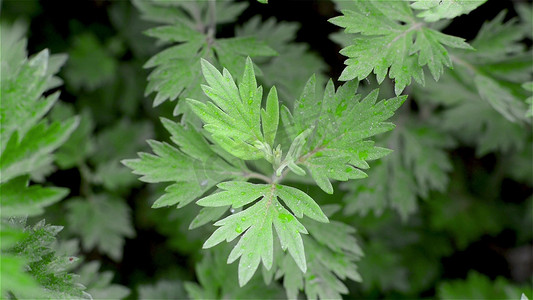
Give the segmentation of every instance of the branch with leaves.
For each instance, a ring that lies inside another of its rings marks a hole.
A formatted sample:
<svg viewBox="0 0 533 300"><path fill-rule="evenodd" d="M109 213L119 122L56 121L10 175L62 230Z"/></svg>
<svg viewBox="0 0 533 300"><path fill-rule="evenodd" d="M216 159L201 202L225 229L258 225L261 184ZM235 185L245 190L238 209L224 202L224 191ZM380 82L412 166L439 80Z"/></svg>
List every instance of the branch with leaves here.
<svg viewBox="0 0 533 300"><path fill-rule="evenodd" d="M393 124L386 122L406 98L401 97L378 101L378 90L374 91L362 100L356 94L357 84L349 83L336 90L330 80L322 96L318 94L314 77L310 79L292 111L284 105L280 109L276 88L271 88L266 98L266 106L262 108L263 90L257 86L253 62L248 57L241 80L237 84L228 70L219 71L207 61L202 60L202 69L207 85L202 85L202 89L209 98L209 102L187 99L188 104L204 125L199 132L168 120L163 120L177 147L166 143L150 142L154 154L141 153L139 159L122 161L146 182L175 182L166 189L166 193L154 203L154 207L173 205L183 206L201 197L196 203L206 209L226 211L231 206L234 213L214 223L219 227L204 244L204 248L210 248L224 241L230 242L240 236L240 240L229 255L228 263L239 259L239 280L241 287L249 281L261 262L267 271L274 265L274 226L282 250L287 251L301 272L306 273L308 263L301 234L309 234L299 218L307 217L318 222L329 223L328 219L314 200L302 191L282 183L289 172L304 177L308 172L321 188L328 193L333 192L330 180L346 180L366 177L362 169L368 168L367 161L381 158L390 151L376 146L368 138L393 129ZM266 174L250 169L247 161L266 160L271 166L271 172ZM215 186L221 191L203 196ZM246 182L250 179L259 179L266 183Z"/></svg>

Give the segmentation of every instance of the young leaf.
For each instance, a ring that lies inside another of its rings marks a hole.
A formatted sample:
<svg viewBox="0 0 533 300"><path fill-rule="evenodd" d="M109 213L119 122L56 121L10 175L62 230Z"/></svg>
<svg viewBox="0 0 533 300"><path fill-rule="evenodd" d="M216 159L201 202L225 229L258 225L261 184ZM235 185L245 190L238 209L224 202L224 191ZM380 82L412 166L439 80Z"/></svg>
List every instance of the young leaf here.
<svg viewBox="0 0 533 300"><path fill-rule="evenodd" d="M265 141L264 135L261 131L261 110L262 88L257 86L252 61L248 58L242 79L238 88L229 72L225 68L222 74L208 62L202 59L202 71L209 86L202 86L205 93L212 101L206 104L196 100L188 99L191 109L205 122L204 129L212 134L212 138L224 149L236 157L247 160L261 159L265 155L256 145ZM269 136L275 135L277 118L273 116L265 120L273 123L263 123L263 127L272 128L275 132L268 132ZM273 94L270 96L269 111L270 115L276 111L272 106L277 105L277 97Z"/></svg>
<svg viewBox="0 0 533 300"><path fill-rule="evenodd" d="M261 119L263 135L265 137L265 141L270 145L274 145L274 141L277 133L279 122L279 104L277 92L276 88L272 87L267 97L266 110L262 108L261 115Z"/></svg>

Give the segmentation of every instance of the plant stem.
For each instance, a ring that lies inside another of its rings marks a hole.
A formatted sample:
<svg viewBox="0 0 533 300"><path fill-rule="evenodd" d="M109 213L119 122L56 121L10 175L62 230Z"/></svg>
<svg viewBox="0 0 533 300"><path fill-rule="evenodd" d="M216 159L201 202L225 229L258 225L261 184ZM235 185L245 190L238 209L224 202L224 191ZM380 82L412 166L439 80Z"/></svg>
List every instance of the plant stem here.
<svg viewBox="0 0 533 300"><path fill-rule="evenodd" d="M91 172L88 166L83 162L78 165L78 167L80 174L81 179L80 186L80 195L89 199L90 200L92 195L92 191L90 185L90 178L92 177Z"/></svg>
<svg viewBox="0 0 533 300"><path fill-rule="evenodd" d="M209 24L207 30L207 40L209 45L212 45L215 39L216 29L216 4L215 0L210 0L208 4L208 12Z"/></svg>
<svg viewBox="0 0 533 300"><path fill-rule="evenodd" d="M253 178L262 180L268 183L272 183L273 181L272 179L262 174L254 172L243 172L243 176L247 178Z"/></svg>
<svg viewBox="0 0 533 300"><path fill-rule="evenodd" d="M474 74L478 72L477 68L473 65L461 59L456 56L452 55L450 55L451 60L456 63L460 65L461 65L469 70Z"/></svg>

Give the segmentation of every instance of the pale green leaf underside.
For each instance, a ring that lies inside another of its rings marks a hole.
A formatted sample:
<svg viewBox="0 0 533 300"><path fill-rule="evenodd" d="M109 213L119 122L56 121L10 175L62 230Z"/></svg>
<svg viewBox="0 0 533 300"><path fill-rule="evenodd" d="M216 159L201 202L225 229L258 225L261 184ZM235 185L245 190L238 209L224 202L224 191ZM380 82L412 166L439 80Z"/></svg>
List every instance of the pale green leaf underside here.
<svg viewBox="0 0 533 300"><path fill-rule="evenodd" d="M197 204L209 207L226 207L230 205L236 208L249 204L259 199L256 203L240 212L214 223L219 227L205 243L203 248L210 248L225 240L229 242L242 234L241 238L229 256L228 264L241 257L239 264L239 281L241 286L247 283L255 272L261 260L266 269L272 268L273 258L273 238L272 225L275 228L283 250L287 249L302 271L306 271L306 262L302 239L300 233L307 233L307 231L295 217L295 215L301 218L304 214L311 218L321 222L330 222L319 207L309 196L295 188L274 184L254 184L246 182L231 181L219 184L218 187L224 190L198 200ZM290 212L282 206L278 199L282 200L292 212Z"/></svg>

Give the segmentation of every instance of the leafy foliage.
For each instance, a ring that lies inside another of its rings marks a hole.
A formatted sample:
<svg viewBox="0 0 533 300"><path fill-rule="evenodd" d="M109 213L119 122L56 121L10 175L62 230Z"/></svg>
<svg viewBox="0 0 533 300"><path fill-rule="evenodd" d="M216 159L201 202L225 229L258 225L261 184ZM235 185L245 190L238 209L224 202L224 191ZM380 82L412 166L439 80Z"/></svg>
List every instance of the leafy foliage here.
<svg viewBox="0 0 533 300"><path fill-rule="evenodd" d="M345 196L344 200L347 204L344 211L349 214L357 213L364 215L371 211L380 216L385 209L391 207L396 209L404 220L416 211L417 207L416 201L418 197L427 198L430 190L445 191L449 180L448 175L452 167L450 160L445 150L455 145L453 139L430 127L420 125L415 122L408 122L398 129L386 140L396 151L371 168L369 178L356 182L351 182L345 186L350 192Z"/></svg>
<svg viewBox="0 0 533 300"><path fill-rule="evenodd" d="M302 272L288 256L279 261L275 275L277 277L284 275L284 285L288 299L296 299L299 290L305 291L306 295L309 299L340 299L342 294L348 293L348 288L340 281L348 279L360 282L362 280L355 263L363 254L354 236L355 229L341 222L333 221L326 227L315 221L305 220L304 225L309 231L311 237L304 237L304 243L307 250L306 259L309 263L307 272ZM330 216L340 209L335 206L324 207Z"/></svg>
<svg viewBox="0 0 533 300"><path fill-rule="evenodd" d="M216 25L233 21L246 8L246 4L221 1L174 2L169 8L167 4L156 1L134 1L135 4L145 19L169 25L149 29L146 33L150 36L156 38L165 43L180 43L166 49L154 56L145 65L146 69L156 67L149 77L149 84L146 90L147 94L155 92L154 107L168 100L203 97L200 87L202 80L197 71L202 58L214 60L227 68L234 74L242 73L245 56L271 56L276 55L275 51L262 42L253 37L216 38ZM174 111L176 115L186 111L178 105Z"/></svg>
<svg viewBox="0 0 533 300"><path fill-rule="evenodd" d="M51 124L40 120L57 101L59 94L55 93L43 98L42 94L58 84L58 79L54 75L65 60L65 56L50 56L48 50L44 50L30 59L18 54L8 52L12 49L7 48L4 58L14 57L21 60L7 62L2 65L2 72L10 76L2 76L2 100L0 108L1 122L0 136L1 142L1 154L0 170L2 174L1 183L16 177L39 169L48 166L53 160L51 153L66 141L79 122L78 118L72 118L61 123L55 122ZM7 42L11 39L20 39L21 37L10 37L11 33L6 30ZM25 56L24 48L15 49L11 51L21 51ZM25 45L24 41L18 44Z"/></svg>
<svg viewBox="0 0 533 300"><path fill-rule="evenodd" d="M15 228L20 226L24 226L23 231L27 236L21 240L11 249L6 252L12 254L17 254L27 259L28 267L28 272L43 289L38 293L28 294L23 285L11 287L7 289L17 297L41 297L61 299L65 298L88 299L92 297L83 291L85 287L74 282L73 274L69 274L64 270L74 261L74 257L57 256L54 251L53 244L55 237L62 229L62 227L45 224L44 220L40 221L32 227L25 226L25 220L13 220ZM17 281L17 285L22 284Z"/></svg>
<svg viewBox="0 0 533 300"><path fill-rule="evenodd" d="M471 79L467 82L471 86L475 86L480 97L487 102L498 112L508 120L515 123L532 122L526 115L525 101L526 95L520 86L525 82L532 80L531 67L531 52L526 51L520 41L525 37L518 24L516 19L504 22L505 12L502 12L491 21L484 24L477 36L472 42L472 46L476 48L477 52L459 52L455 59L462 68L458 71L458 77L473 78L473 85Z"/></svg>
<svg viewBox="0 0 533 300"><path fill-rule="evenodd" d="M86 34L77 36L73 42L73 46L69 53L69 60L65 71L65 75L68 79L68 83L74 88L78 89L83 88L89 90L93 90L101 86L112 79L117 67L117 63L108 49L100 43L95 35L86 32Z"/></svg>
<svg viewBox="0 0 533 300"><path fill-rule="evenodd" d="M276 90L272 88L268 94L265 109L261 109L262 88L257 86L252 61L248 60L241 80L237 86L228 70L224 69L222 73L206 61L202 61L202 71L209 86L201 86L212 102L205 103L195 100L188 100L193 110L203 121L205 136L232 156L246 160L254 160L263 158L273 165L274 174L270 177L244 169L237 169L212 151L204 138L193 131L188 132L180 125L164 120L164 124L173 136L172 141L181 147L180 151L169 144L150 142L156 155L140 154L140 159L125 160L124 164L131 168L146 182L174 181L178 182L166 188L167 193L155 202L153 206L176 205L180 207L189 203L219 182L216 186L224 191L209 195L197 201L197 205L226 209L243 209L215 223L219 227L204 244L203 248L209 248L225 240L229 242L242 235L228 259L228 264L239 258L239 282L242 287L250 280L261 262L267 271L272 269L274 264L274 246L272 226L276 229L281 248L288 251L301 273L307 272L307 260L301 233L308 234L307 230L296 218L306 216L320 222L330 222L312 198L298 189L278 183L290 169L300 176L306 173L297 164L306 166L321 188L329 193L333 193L329 179L345 180L364 177L364 173L357 168L368 168L367 160L380 158L388 153L386 149L374 147L372 142L363 139L391 129L393 124L383 122L391 116L405 98L394 98L376 103L379 92L375 91L360 102L355 96L357 85L345 85L335 93L333 82L329 82L322 101L315 97L315 78L311 78L295 105L292 115L287 107L283 107L284 126L287 136L280 141L292 140L288 151L282 161L283 150L280 145L274 148L279 124L279 107ZM332 273L324 275L321 270L330 267L334 254L320 248L313 239L309 239L311 257L321 256L324 260L314 260L315 276L325 276L329 286L316 285L311 277L305 285L309 297L337 295L348 292ZM339 269L336 274L343 279L347 277L359 279L358 275ZM190 171L176 174L177 169L185 171L193 169L201 177L190 183ZM262 178L268 184L259 184L243 182L246 177ZM201 165L203 161L208 162L210 168L221 167L215 174ZM332 250L342 253L351 247L333 245ZM325 234L316 229L318 242L324 242ZM317 176L324 169L328 172L321 177ZM338 125L335 129L327 124ZM293 285L286 289L294 290ZM231 178L240 180L226 181ZM176 197L178 189L181 195Z"/></svg>
<svg viewBox="0 0 533 300"><path fill-rule="evenodd" d="M246 286L240 287L235 279L228 275L228 273L233 274L236 272L236 266L227 264L227 256L230 248L226 246L222 246L208 250L201 261L196 266L196 273L198 277L199 284L191 282L186 282L184 286L189 296L194 299L221 298L248 299L261 298L265 297L271 299L281 298L282 294L282 290L279 285L274 283L267 285L260 279L258 275L254 276Z"/></svg>
<svg viewBox="0 0 533 300"><path fill-rule="evenodd" d="M34 185L28 186L28 177L21 176L0 185L0 190L2 194L2 201L0 205L3 213L8 216L32 216L42 214L45 207L62 199L68 194L68 190L63 188L51 187L46 188L38 185Z"/></svg>
<svg viewBox="0 0 533 300"><path fill-rule="evenodd" d="M68 210L67 219L70 225L69 231L78 234L81 238L83 247L86 251L96 247L103 253L108 255L115 260L120 260L122 256L122 251L125 237L133 238L134 234L129 214L129 208L121 200L108 195L103 194L101 195L95 195L86 200L84 199L70 199L67 205Z"/></svg>
<svg viewBox="0 0 533 300"><path fill-rule="evenodd" d="M512 284L503 278L499 277L494 281L492 281L487 277L473 271L468 274L466 281L454 281L442 283L439 287L438 293L441 299L459 299L467 297L470 298L487 298L491 297L503 299L518 299L522 295L526 295L526 297L532 297L533 293L532 288L520 287Z"/></svg>
<svg viewBox="0 0 533 300"><path fill-rule="evenodd" d="M462 18L486 0L338 1L339 14L329 2L274 2L266 5L226 0L192 1L133 0L104 3L90 1L76 6L68 15L57 13L63 5L30 0L2 2L2 22L22 18L32 21L28 58L24 23L1 24L2 67L0 117L1 298L186 299L262 299L421 298L531 298L530 288L520 285L531 281L528 256L530 251L533 199L531 195L532 170L531 29L532 6L528 3L492 2L477 13ZM466 26L476 31L487 17L494 16L467 45L461 37ZM330 21L346 29L327 38L332 25L324 22ZM342 45L348 59L345 68L334 41ZM58 101L62 79L66 87L65 102ZM69 54L52 56L45 47ZM144 67L152 70L146 87ZM482 260L490 252L490 265ZM149 209L175 206L181 209Z"/></svg>
<svg viewBox="0 0 533 300"><path fill-rule="evenodd" d="M267 86L275 85L280 97L284 103L291 103L298 97L306 83L308 77L310 73L315 73L319 85L326 81L325 77L322 75L326 70L327 65L314 53L310 52L305 44L293 42L299 28L298 23L278 22L273 17L263 22L259 16L255 16L236 30L236 35L244 37L254 37L265 42L269 46L279 54L273 57L260 57L254 58L254 62L262 69L263 76L258 79Z"/></svg>
<svg viewBox="0 0 533 300"><path fill-rule="evenodd" d="M47 225L42 220L33 226L26 226L25 216L33 216L41 214L44 208L64 198L68 192L68 189L33 185L29 185L29 174L51 164L53 160L52 152L63 144L80 121L75 117L63 122L55 122L49 125L46 119L42 119L58 99L58 92L44 98L43 93L57 86L61 82L54 75L65 61L65 56L50 56L47 49L28 59L25 51L26 41L23 37L24 31L22 23L17 23L12 26L1 24L2 70L1 90L2 100L0 106L0 137L2 144L0 151L1 191L0 206L2 210L2 228L0 233L2 240L1 275L3 279L1 290L2 297L11 297L36 298L40 297L57 298L91 298L83 291L84 287L76 285L73 280L73 276L64 270L75 258L56 255L53 245L55 236L63 227Z"/></svg>
<svg viewBox="0 0 533 300"><path fill-rule="evenodd" d="M306 174L297 164L305 166L319 187L327 193L332 194L333 190L330 179L345 181L349 179L357 179L367 177L361 169L369 169L368 160L375 160L388 155L390 151L384 148L374 146L373 142L365 139L390 130L395 126L391 123L385 122L405 100L404 96L377 102L379 90L375 90L370 93L361 101L359 95L355 95L357 88L357 84L347 83L335 91L332 80L327 83L322 100L316 93L315 77L311 77L300 97L296 102L292 114L287 107L282 107L282 117L285 131L290 138L294 140L282 165L286 165L291 170L298 174ZM307 143L301 142L304 138L308 139Z"/></svg>
<svg viewBox="0 0 533 300"><path fill-rule="evenodd" d="M525 37L516 19L503 23L505 14L503 11L493 20L484 24L477 36L471 43L478 50L474 52L458 52L453 54L454 59L457 63L457 68L445 75L438 84L430 84L415 93L425 93L427 100L447 107L442 116L442 123L445 130L450 131L467 143L475 142L478 154L483 155L493 151L506 152L523 149L527 133L522 128L532 120L527 115L525 90L521 86L525 82L530 81L533 75L529 68L532 62L530 52L526 51L520 41Z"/></svg>
<svg viewBox="0 0 533 300"><path fill-rule="evenodd" d="M111 282L114 275L112 271L98 272L100 268L100 263L97 261L93 261L83 265L79 270L79 281L87 287L87 292L91 295L93 299L122 299L126 297L130 294L129 289L123 286Z"/></svg>
<svg viewBox="0 0 533 300"><path fill-rule="evenodd" d="M444 67L452 67L452 61L445 46L462 49L473 49L463 39L445 34L428 27L423 21L416 19L412 10L407 1L375 1L359 0L346 5L346 9L342 9L343 15L330 20L333 24L345 28L346 33L359 34L352 41L351 45L341 50L341 54L350 58L345 61L346 66L339 80L365 79L372 71L376 76L379 83L383 82L388 72L388 76L395 81L395 94L400 94L411 82L411 77L420 84L424 84L424 76L423 67L427 65L433 78L437 81L443 73ZM418 15L425 17L427 21L435 21L437 17L442 17L444 12L451 14L455 13L444 9L446 4L442 5L434 1L425 1L421 3L414 3L413 7L432 9ZM445 1L453 6L457 1ZM344 6L344 2L338 3Z"/></svg>

